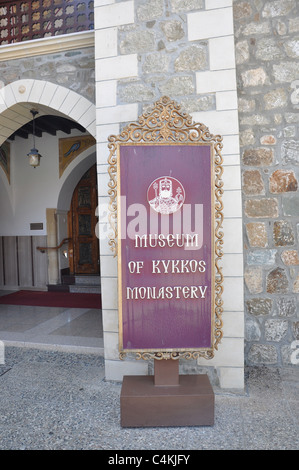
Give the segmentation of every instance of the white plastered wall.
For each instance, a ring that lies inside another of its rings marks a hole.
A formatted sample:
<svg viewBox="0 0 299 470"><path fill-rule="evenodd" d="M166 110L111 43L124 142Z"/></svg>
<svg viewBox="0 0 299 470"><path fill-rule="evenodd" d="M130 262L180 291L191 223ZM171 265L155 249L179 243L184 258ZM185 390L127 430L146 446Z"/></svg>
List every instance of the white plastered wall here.
<svg viewBox="0 0 299 470"><path fill-rule="evenodd" d="M244 321L242 211L237 99L234 46L232 0L205 0L205 10L187 13L188 41L201 40L208 41L210 70L196 72L196 94L215 93L216 99L216 110L192 114L194 122L204 122L213 134L221 134L223 138L224 176L225 193L223 198L224 204L224 255L223 259L224 289L223 338L218 350L212 360L199 360L199 365L216 367L221 388L244 388ZM138 78L138 54L118 55L117 38L117 27L135 23L134 1L95 0L96 101L97 164L99 185L100 231L103 321L105 352L106 378L112 380L120 380L123 375L148 374L148 365L146 361L119 361L118 356L118 315L117 292L117 259L113 257L108 244L107 232L108 218L108 166L107 161L109 153L107 142L109 135L120 133L120 123L136 121L138 117L138 103L119 105L117 99L117 81L124 78Z"/></svg>

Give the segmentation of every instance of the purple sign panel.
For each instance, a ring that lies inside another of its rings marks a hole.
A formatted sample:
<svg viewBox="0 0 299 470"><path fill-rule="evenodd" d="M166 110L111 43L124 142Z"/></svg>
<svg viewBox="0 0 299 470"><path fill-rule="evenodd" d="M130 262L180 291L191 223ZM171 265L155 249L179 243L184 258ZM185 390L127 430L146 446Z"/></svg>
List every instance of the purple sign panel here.
<svg viewBox="0 0 299 470"><path fill-rule="evenodd" d="M120 349L124 351L185 351L201 349L209 349L213 348L214 288L214 190L213 147L209 144L123 144L119 146L118 161L118 226L120 341Z"/></svg>

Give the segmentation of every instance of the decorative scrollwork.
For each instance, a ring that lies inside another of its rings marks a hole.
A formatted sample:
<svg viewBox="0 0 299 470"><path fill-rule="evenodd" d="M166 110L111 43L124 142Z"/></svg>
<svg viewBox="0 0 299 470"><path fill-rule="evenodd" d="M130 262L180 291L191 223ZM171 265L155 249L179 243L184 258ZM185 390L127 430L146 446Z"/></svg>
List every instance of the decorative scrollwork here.
<svg viewBox="0 0 299 470"><path fill-rule="evenodd" d="M155 103L153 108L141 115L137 121L126 126L118 136L112 135L108 138L110 152L108 160L110 180L108 184L109 188L108 193L110 197L109 206L109 223L112 230L109 236L109 245L115 257L117 253L117 148L119 144L128 142L137 143L176 143L180 144L187 143L207 143L212 145L214 150L215 196L214 200L215 224L215 302L214 335L214 341L213 350L178 352L168 351L152 353L148 352L136 352L136 359L178 359L182 357L186 359L196 359L200 357L211 359L214 355L214 349L218 350L218 345L222 337L222 321L223 303L222 299L223 287L223 274L219 262L223 255L223 233L222 229L223 219L223 183L222 179L223 171L221 150L223 146L221 136L211 134L208 128L203 123L194 123L191 116L181 111L181 106L167 96L163 96ZM126 353L121 351L120 358L124 358Z"/></svg>
<svg viewBox="0 0 299 470"><path fill-rule="evenodd" d="M189 360L197 359L201 357L208 359L214 358L214 353L211 349L206 351L185 351L181 352L177 351L150 352L145 351L135 352L135 360L147 360L151 359L160 360L178 360L182 358ZM127 353L123 351L119 354L120 359L125 359Z"/></svg>

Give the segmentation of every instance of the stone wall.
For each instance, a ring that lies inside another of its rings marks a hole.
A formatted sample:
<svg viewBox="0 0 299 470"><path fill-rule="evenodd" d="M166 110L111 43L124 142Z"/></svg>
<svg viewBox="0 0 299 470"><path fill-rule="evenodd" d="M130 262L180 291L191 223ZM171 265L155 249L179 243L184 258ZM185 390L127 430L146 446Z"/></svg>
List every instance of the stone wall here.
<svg viewBox="0 0 299 470"><path fill-rule="evenodd" d="M97 109L97 161L99 187L100 231L101 274L106 377L117 381L124 375L146 374L148 370L147 362L133 360L119 361L118 338L117 261L113 256L107 242L107 214L104 209L108 205L107 139L110 134L119 134L123 126L133 121L165 94L180 104L183 111L188 112L195 122L201 122L208 126L211 133L223 135L224 179L225 190L224 201L224 229L225 237L223 262L224 282L223 339L213 359L181 363L184 374L208 368L213 382L225 388L244 388L244 320L241 182L236 79L232 0L132 0L125 1L95 0L96 105Z"/></svg>
<svg viewBox="0 0 299 470"><path fill-rule="evenodd" d="M52 54L43 54L35 56L4 61L0 61L0 88L21 79L34 79L47 81L65 87L82 95L93 103L95 102L95 89L94 52L94 48L89 47L76 50L63 51Z"/></svg>
<svg viewBox="0 0 299 470"><path fill-rule="evenodd" d="M137 53L139 60L139 77L135 79L121 80L118 84L118 97L120 103L140 102L143 106L147 103L151 104L161 96L166 95L180 101L186 111L190 112L215 109L215 98L210 95L202 95L194 99L196 92L196 84L194 78L194 71L208 70L208 41L195 41L188 43L186 38L187 32L186 12L181 5L184 2L174 1L170 2L168 9L166 2L159 0L152 0L146 3L136 2L137 6L136 12L137 20L135 24L119 28L119 49L121 54ZM203 4L202 0L184 3L192 10L202 9ZM140 108L140 113L144 110Z"/></svg>
<svg viewBox="0 0 299 470"><path fill-rule="evenodd" d="M245 356L247 364L287 365L291 363L292 342L299 339L298 297L299 289L299 257L298 253L299 219L299 194L298 190L299 168L299 59L299 3L295 0L269 1L265 0L245 1L236 0L234 4L234 20L237 72L243 193L246 327L246 343Z"/></svg>

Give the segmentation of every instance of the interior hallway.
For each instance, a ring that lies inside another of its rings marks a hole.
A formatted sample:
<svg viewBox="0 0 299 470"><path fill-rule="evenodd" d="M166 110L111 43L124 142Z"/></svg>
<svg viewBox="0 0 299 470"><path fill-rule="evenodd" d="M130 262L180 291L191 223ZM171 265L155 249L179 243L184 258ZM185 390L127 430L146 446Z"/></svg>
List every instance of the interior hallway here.
<svg viewBox="0 0 299 470"><path fill-rule="evenodd" d="M53 307L26 306L14 305L6 305L4 304L0 306L0 340L4 342L6 346L23 346L59 350L61 351L104 354L102 320L101 309ZM0 296L9 294L11 291L0 290Z"/></svg>

